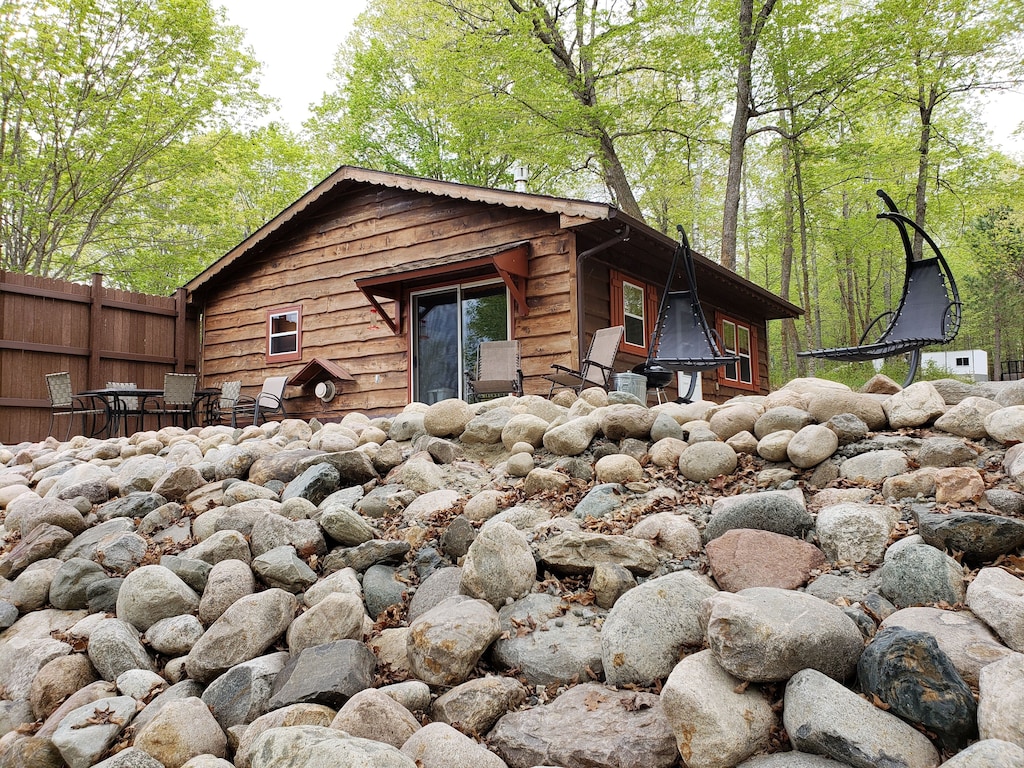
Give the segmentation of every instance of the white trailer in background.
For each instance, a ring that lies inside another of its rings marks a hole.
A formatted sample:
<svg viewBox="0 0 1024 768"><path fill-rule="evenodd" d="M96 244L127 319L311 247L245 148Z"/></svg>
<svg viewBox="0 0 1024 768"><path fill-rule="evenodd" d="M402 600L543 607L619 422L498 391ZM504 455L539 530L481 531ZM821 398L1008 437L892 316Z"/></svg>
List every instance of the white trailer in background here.
<svg viewBox="0 0 1024 768"><path fill-rule="evenodd" d="M922 367L933 365L954 375L970 377L979 382L989 380L988 357L986 350L974 349L976 350L967 350L932 352L922 352Z"/></svg>

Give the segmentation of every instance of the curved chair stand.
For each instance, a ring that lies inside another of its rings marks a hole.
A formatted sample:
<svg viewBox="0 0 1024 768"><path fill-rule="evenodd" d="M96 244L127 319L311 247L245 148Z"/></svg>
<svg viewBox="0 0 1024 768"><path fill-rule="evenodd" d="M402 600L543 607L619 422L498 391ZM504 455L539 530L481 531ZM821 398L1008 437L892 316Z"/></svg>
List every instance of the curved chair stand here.
<svg viewBox="0 0 1024 768"><path fill-rule="evenodd" d="M682 225L676 227L680 234L680 241L674 253L668 279L661 301L656 328L653 334L647 361L634 368L634 372L647 376L649 386L666 386L674 372L694 373L738 362L739 356L725 353L720 339L705 317L698 295L693 254ZM671 286L681 266L689 289L680 291L672 291ZM698 378L691 375L689 391L677 399L681 402L691 402Z"/></svg>
<svg viewBox="0 0 1024 768"><path fill-rule="evenodd" d="M928 234L912 220L899 212L894 202L881 189L876 192L890 209L878 214L878 218L889 220L898 227L905 252L906 266L903 292L896 310L882 313L870 323L856 346L798 352L798 355L845 361L866 361L903 354L910 354L910 369L902 386L907 387L912 383L919 369L922 348L951 343L958 333L962 317L962 306L954 278L938 246ZM909 229L920 234L935 256L914 260ZM877 327L885 323L885 328L875 342L867 342Z"/></svg>

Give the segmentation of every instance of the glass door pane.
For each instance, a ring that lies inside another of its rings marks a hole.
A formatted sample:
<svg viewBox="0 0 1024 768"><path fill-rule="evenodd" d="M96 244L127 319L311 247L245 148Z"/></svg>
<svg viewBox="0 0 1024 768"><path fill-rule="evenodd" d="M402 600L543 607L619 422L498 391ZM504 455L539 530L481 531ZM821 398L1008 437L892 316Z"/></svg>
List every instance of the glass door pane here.
<svg viewBox="0 0 1024 768"><path fill-rule="evenodd" d="M413 296L413 317L416 323L413 356L413 396L415 400L430 404L460 395L458 290L452 289L434 293Z"/></svg>
<svg viewBox="0 0 1024 768"><path fill-rule="evenodd" d="M463 379L474 376L479 343L489 341L503 341L508 339L508 310L507 291L503 283L463 288L461 292L462 326L463 370L467 373Z"/></svg>

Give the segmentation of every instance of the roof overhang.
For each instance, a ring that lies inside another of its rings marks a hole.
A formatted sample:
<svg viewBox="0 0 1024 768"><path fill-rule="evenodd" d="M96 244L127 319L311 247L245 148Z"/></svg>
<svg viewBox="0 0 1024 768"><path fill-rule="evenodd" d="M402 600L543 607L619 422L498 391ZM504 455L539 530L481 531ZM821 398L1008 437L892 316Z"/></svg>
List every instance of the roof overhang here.
<svg viewBox="0 0 1024 768"><path fill-rule="evenodd" d="M270 250L293 233L311 215L328 209L332 204L359 187L376 186L558 215L561 227L576 233L578 253L614 238L628 226L630 237L615 246L615 258L625 264L664 250L668 259L677 241L608 204L461 184L348 166L342 166L184 286L190 297L211 288L251 257ZM526 253L519 267L518 257L502 257L499 252L516 244L491 249L494 253L477 252L428 260L409 262L394 270L357 279L357 285L393 331L400 327L401 291L426 285L454 266L467 277L499 274L512 293L518 312L525 314ZM765 319L791 318L804 314L802 309L698 253L694 260L702 290L709 280L739 301L750 302ZM398 306L393 320L373 296L395 300Z"/></svg>
<svg viewBox="0 0 1024 768"><path fill-rule="evenodd" d="M355 279L355 284L375 309L383 322L396 334L400 331L404 296L410 291L448 281L454 275L460 282L497 275L501 278L512 296L518 313L524 316L528 313L525 297L525 282L528 275L529 242L522 241L454 256L437 257L410 262L388 270L378 270L374 274ZM381 298L395 302L394 317L388 314L381 302Z"/></svg>
<svg viewBox="0 0 1024 768"><path fill-rule="evenodd" d="M627 215L619 213L615 216L596 220L575 221L562 219L563 226L571 227L577 234L577 249L579 253L599 248L606 243L613 243L613 247L597 258L612 259L623 266L636 263L657 253L664 253L666 269L678 241ZM803 309L721 265L694 251L695 269L702 299L709 299L716 294L728 294L731 302L752 309L767 320L799 317L803 313Z"/></svg>

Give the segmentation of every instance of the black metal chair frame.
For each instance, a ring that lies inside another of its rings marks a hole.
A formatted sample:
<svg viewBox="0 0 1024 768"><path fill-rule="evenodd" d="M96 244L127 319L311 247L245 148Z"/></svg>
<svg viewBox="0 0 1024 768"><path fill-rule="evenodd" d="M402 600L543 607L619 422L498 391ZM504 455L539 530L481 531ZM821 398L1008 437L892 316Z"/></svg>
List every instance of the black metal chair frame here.
<svg viewBox="0 0 1024 768"><path fill-rule="evenodd" d="M282 419L288 418L283 396L288 377L278 376L265 378L261 390L256 396L240 395L232 411L232 426L237 426L237 415L253 419L251 424L258 426L261 421L267 421L266 415L279 414Z"/></svg>
<svg viewBox="0 0 1024 768"><path fill-rule="evenodd" d="M74 394L69 372L60 372L45 375L50 401L50 419L46 434L53 434L53 427L57 417L68 417L68 426L64 440L69 441L76 416L82 419L82 434L92 437L98 436L107 426L110 417L107 407L99 407L100 400L92 395ZM103 427L99 426L97 422L100 415L104 416Z"/></svg>
<svg viewBox="0 0 1024 768"><path fill-rule="evenodd" d="M192 426L195 415L194 409L196 398L195 392L198 379L196 374L167 373L164 377L164 384L163 393L149 412L157 415L158 423L158 428L162 428L164 416L168 418L172 424L180 421L183 428L187 429Z"/></svg>
<svg viewBox="0 0 1024 768"><path fill-rule="evenodd" d="M707 322L698 294L693 254L683 227L677 224L680 240L675 250L665 288L662 294L656 326L652 336L647 360L632 370L648 377L648 386L659 389L668 384L674 372L694 373L738 362L740 356L726 353L716 330ZM699 377L691 376L689 388L685 395L680 394L679 402L690 403ZM680 267L686 280L687 290L671 290Z"/></svg>
<svg viewBox="0 0 1024 768"><path fill-rule="evenodd" d="M111 394L107 398L111 415L111 423L107 433L111 436L125 434L129 435L134 434L129 425L129 418L136 418L136 428L134 432L142 431L145 417L147 413L145 405L148 396ZM107 390L138 390L136 382L117 382L107 381Z"/></svg>
<svg viewBox="0 0 1024 768"><path fill-rule="evenodd" d="M912 383L919 369L922 349L929 346L951 343L958 333L962 317L962 306L952 273L937 244L920 226L899 211L892 199L882 189L876 192L890 210L879 213L876 217L893 222L899 230L905 253L906 267L903 291L897 308L883 313L874 319L864 331L857 346L844 347L798 352L798 355L845 361L866 361L909 353L909 371L902 386L907 387ZM914 260L910 229L920 234L935 256ZM888 325L875 342L865 343L877 326L886 321Z"/></svg>

